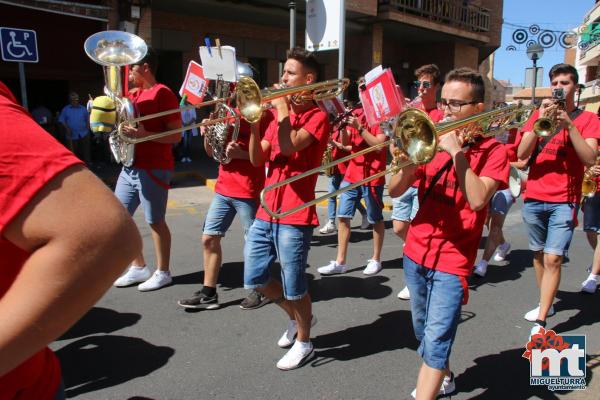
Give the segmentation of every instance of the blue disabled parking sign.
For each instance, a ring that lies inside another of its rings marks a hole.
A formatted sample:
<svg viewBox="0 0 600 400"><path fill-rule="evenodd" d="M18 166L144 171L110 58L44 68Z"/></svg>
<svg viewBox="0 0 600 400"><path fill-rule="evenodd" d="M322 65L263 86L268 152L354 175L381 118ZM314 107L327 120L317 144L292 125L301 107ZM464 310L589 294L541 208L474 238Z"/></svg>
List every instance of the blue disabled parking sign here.
<svg viewBox="0 0 600 400"><path fill-rule="evenodd" d="M37 40L35 31L31 30L16 28L4 27L0 27L0 40L1 56L4 61L15 62L37 63L38 61Z"/></svg>

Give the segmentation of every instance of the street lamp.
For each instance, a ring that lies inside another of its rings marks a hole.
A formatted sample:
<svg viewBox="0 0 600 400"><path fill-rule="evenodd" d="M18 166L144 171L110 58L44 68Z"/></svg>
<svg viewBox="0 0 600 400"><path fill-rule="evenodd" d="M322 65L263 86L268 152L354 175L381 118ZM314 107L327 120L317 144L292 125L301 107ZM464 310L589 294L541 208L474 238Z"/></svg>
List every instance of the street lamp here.
<svg viewBox="0 0 600 400"><path fill-rule="evenodd" d="M537 77L537 62L542 56L544 51L542 46L538 43L534 43L528 47L526 52L529 59L533 60L533 68L532 91L532 104L535 104L535 92Z"/></svg>

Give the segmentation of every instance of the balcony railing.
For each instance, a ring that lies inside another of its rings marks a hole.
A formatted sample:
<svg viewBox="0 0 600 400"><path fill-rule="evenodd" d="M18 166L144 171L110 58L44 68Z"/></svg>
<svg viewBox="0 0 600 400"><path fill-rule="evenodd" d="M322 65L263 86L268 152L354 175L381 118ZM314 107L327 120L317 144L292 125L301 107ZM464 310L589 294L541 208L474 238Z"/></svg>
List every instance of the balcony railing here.
<svg viewBox="0 0 600 400"><path fill-rule="evenodd" d="M393 9L426 18L433 22L442 23L459 28L475 32L488 32L490 24L490 10L478 6L467 4L460 0L379 0L379 6L388 5Z"/></svg>

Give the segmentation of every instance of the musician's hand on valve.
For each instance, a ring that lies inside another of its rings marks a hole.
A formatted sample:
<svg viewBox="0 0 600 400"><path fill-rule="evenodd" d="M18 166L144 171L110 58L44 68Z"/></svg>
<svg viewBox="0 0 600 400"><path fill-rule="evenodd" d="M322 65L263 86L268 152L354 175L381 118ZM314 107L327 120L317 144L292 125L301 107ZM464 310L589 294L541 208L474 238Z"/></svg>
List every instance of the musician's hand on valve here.
<svg viewBox="0 0 600 400"><path fill-rule="evenodd" d="M590 166L589 172L595 177L596 177L600 176L600 167L599 165L595 165L591 167Z"/></svg>
<svg viewBox="0 0 600 400"><path fill-rule="evenodd" d="M289 102L287 96L281 96L283 97L276 98L272 100L271 101L272 106L277 109L288 108L289 108ZM274 84L274 89L278 89L282 88L282 84Z"/></svg>
<svg viewBox="0 0 600 400"><path fill-rule="evenodd" d="M225 153L228 158L233 159L241 158L241 156L243 153L243 151L240 146L237 142L230 142L227 146Z"/></svg>
<svg viewBox="0 0 600 400"><path fill-rule="evenodd" d="M573 124L567 112L563 109L558 109L556 115L556 123L558 127L562 128L567 129Z"/></svg>
<svg viewBox="0 0 600 400"><path fill-rule="evenodd" d="M547 117L550 112L551 112L552 108L556 106L554 102L550 99L544 99L541 104L539 110L539 117Z"/></svg>
<svg viewBox="0 0 600 400"><path fill-rule="evenodd" d="M360 124L359 119L355 116L350 116L348 119L348 125L354 128L355 129L360 130L361 125Z"/></svg>
<svg viewBox="0 0 600 400"><path fill-rule="evenodd" d="M123 125L123 131L126 136L133 138L142 138L151 134L151 132L148 132L144 127L142 123L138 124L137 128L133 126L127 124Z"/></svg>
<svg viewBox="0 0 600 400"><path fill-rule="evenodd" d="M462 145L463 140L457 135L457 131L453 131L440 136L438 145L440 149L447 152L450 156L454 157L457 153L461 151Z"/></svg>
<svg viewBox="0 0 600 400"><path fill-rule="evenodd" d="M201 125L200 128L200 132L201 136L205 136L207 128L207 126L203 125ZM206 118L201 121L203 124L211 120L207 118Z"/></svg>

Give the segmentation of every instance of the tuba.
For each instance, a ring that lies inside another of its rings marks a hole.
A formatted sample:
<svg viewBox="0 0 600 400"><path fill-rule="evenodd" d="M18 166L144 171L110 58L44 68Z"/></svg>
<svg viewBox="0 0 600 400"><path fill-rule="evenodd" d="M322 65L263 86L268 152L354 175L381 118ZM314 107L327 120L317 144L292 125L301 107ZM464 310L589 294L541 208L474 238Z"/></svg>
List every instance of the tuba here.
<svg viewBox="0 0 600 400"><path fill-rule="evenodd" d="M85 40L84 49L87 55L95 62L103 66L105 83L104 92L109 99L101 101L109 111L112 107L116 113L113 117L98 114L104 107L95 106L93 118L90 122L91 128L100 131L110 131L109 138L110 149L116 161L128 167L132 165L134 160L135 145L124 141L115 128L125 121L132 120L135 116L134 106L127 97L128 66L136 63L143 59L147 52L147 46L143 39L130 33L119 31L103 31L92 35ZM94 128L98 125L102 128Z"/></svg>

